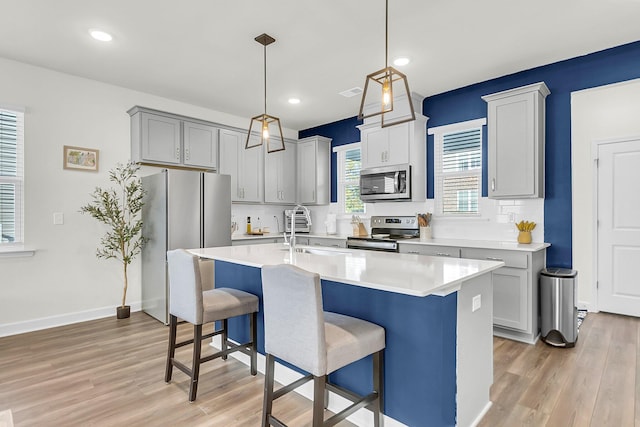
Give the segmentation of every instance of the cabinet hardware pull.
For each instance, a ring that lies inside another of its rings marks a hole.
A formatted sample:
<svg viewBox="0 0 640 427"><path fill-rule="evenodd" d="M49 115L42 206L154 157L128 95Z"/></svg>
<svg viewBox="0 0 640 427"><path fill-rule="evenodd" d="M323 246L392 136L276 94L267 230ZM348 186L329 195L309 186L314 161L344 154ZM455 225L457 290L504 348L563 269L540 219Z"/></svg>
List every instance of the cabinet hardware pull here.
<svg viewBox="0 0 640 427"><path fill-rule="evenodd" d="M437 251L436 256L443 256L450 257L451 255L447 253L438 252Z"/></svg>
<svg viewBox="0 0 640 427"><path fill-rule="evenodd" d="M500 261L505 261L501 258L493 257L486 257L487 260Z"/></svg>
<svg viewBox="0 0 640 427"><path fill-rule="evenodd" d="M419 251L409 251L406 253L413 254L420 254Z"/></svg>
<svg viewBox="0 0 640 427"><path fill-rule="evenodd" d="M492 186L492 191L495 191L495 178L493 178L492 181L491 188Z"/></svg>

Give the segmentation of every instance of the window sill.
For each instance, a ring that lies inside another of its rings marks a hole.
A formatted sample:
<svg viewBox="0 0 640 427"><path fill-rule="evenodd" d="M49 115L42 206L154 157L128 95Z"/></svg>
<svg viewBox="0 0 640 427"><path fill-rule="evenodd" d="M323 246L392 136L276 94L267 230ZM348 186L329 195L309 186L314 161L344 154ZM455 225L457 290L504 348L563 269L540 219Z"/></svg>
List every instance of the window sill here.
<svg viewBox="0 0 640 427"><path fill-rule="evenodd" d="M35 255L35 249L28 249L23 246L19 245L0 245L0 258L23 257L30 257Z"/></svg>

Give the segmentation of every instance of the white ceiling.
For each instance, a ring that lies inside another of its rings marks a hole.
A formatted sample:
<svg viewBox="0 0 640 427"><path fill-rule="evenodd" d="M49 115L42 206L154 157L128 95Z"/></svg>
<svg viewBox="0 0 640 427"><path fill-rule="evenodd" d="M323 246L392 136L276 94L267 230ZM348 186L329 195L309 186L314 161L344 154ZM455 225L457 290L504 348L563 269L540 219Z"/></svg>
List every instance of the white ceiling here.
<svg viewBox="0 0 640 427"><path fill-rule="evenodd" d="M0 56L169 98L248 118L263 113L263 51L253 37L265 32L278 40L268 47L268 112L279 117L284 127L299 130L357 115L360 97L344 98L337 93L364 84L365 75L384 67L384 0L27 0L0 0ZM389 0L389 57L407 55L413 62L400 69L407 74L411 90L425 97L504 75L634 41L640 40L640 0ZM108 44L96 42L87 35L90 28L100 28L113 34L114 40ZM295 107L286 101L294 95L303 101Z"/></svg>

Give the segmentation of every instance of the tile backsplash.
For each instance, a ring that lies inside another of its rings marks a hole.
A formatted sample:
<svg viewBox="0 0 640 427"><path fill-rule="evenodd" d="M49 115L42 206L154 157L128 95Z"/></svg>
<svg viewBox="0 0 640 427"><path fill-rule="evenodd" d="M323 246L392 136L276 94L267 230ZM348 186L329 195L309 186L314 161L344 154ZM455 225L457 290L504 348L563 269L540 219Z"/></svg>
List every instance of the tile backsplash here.
<svg viewBox="0 0 640 427"><path fill-rule="evenodd" d="M434 238L445 238L502 241L516 241L518 233L515 223L524 220L537 222L537 226L532 233L532 241L537 242L544 242L544 199L500 200L480 198L480 215L472 217L463 217L453 218L434 215L432 219L432 234ZM284 229L283 218L283 210L292 208L290 206L233 204L232 209L232 220L237 222L239 228L235 235L245 234L247 216L251 216L251 221L255 228L258 218L263 228L268 226L271 234L282 233ZM366 203L366 213L361 216L366 228L370 232L370 217L374 215L413 215L417 213L434 212L434 200L430 199L425 202ZM309 206L312 218L311 232L317 234L326 234L325 221L328 213L337 213L337 234L347 236L352 234L351 215L340 215L337 204L333 204L322 206Z"/></svg>

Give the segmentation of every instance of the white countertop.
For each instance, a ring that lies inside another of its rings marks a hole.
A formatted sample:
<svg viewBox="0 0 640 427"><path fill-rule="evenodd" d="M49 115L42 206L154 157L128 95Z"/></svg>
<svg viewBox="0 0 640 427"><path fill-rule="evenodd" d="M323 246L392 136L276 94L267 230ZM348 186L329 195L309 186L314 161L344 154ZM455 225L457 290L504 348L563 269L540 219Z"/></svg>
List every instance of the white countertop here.
<svg viewBox="0 0 640 427"><path fill-rule="evenodd" d="M532 252L536 252L550 246L550 243L540 243L520 244L515 242L480 240L458 239L435 238L424 241L417 239L400 240L398 243L402 244L419 245L442 246L469 248L485 249L506 250Z"/></svg>
<svg viewBox="0 0 640 427"><path fill-rule="evenodd" d="M323 255L307 253L295 253L293 259L290 259L289 248L281 243L239 246L195 249L188 250L197 256L254 267L287 263L293 264L308 271L318 273L322 279L391 292L422 297L433 294L438 295L445 295L459 290L462 282L504 266L503 262L442 257L336 248L324 248L301 246L297 247L323 252Z"/></svg>
<svg viewBox="0 0 640 427"><path fill-rule="evenodd" d="M279 238L283 238L283 233L281 232L279 233L268 233L261 235L249 235L241 233L236 233L232 234L232 241L239 240L266 239ZM323 234L301 233L296 233L296 236L302 237L321 238L343 240L347 239L347 235L339 235L335 234L333 235Z"/></svg>

